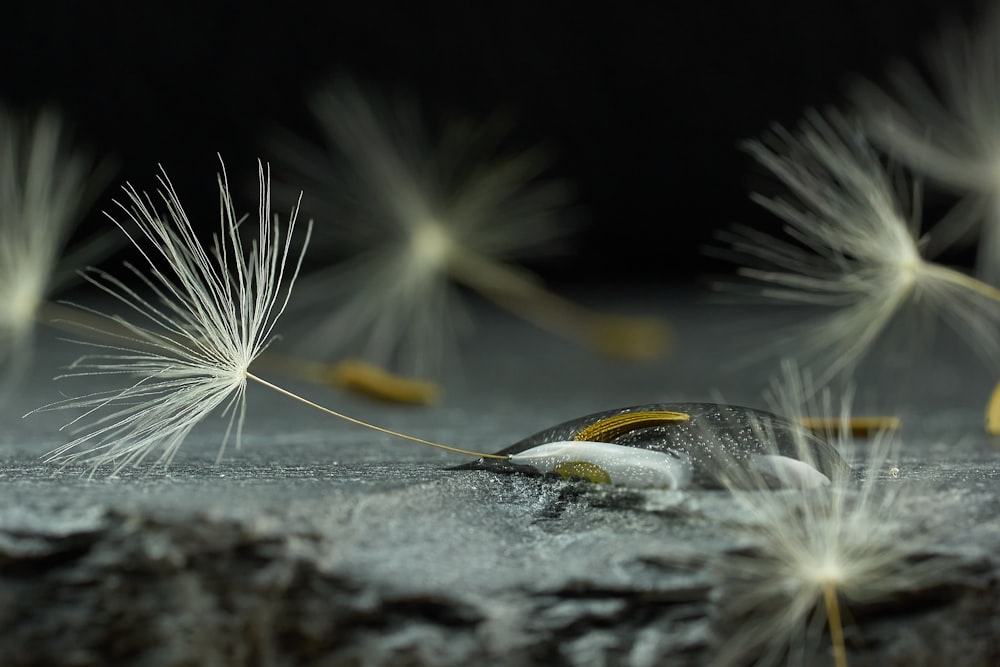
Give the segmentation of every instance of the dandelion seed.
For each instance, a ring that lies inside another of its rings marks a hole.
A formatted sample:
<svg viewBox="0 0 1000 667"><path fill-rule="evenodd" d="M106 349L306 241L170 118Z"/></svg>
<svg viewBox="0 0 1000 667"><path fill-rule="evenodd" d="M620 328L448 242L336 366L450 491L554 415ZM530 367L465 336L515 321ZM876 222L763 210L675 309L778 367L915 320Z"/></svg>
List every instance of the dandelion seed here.
<svg viewBox="0 0 1000 667"><path fill-rule="evenodd" d="M441 387L434 382L392 374L381 368L356 359L347 359L336 362L318 362L269 352L259 357L257 368L275 372L325 385L339 387L382 402L412 405L431 405L440 401Z"/></svg>
<svg viewBox="0 0 1000 667"><path fill-rule="evenodd" d="M834 435L838 434L840 429L845 427L850 429L852 436L856 438L863 437L885 431L899 430L902 421L897 417L891 416L867 416L865 417L852 417L848 423L844 424L838 419L830 419L818 417L804 417L799 420L800 424L813 431L821 434Z"/></svg>
<svg viewBox="0 0 1000 667"><path fill-rule="evenodd" d="M27 364L32 331L40 316L53 310L46 302L47 296L71 283L75 273L61 270L66 264L86 258L91 259L107 250L106 237L99 237L75 249L72 257L61 263L65 245L83 210L95 192L106 181L107 171L81 152L67 150L61 118L52 111L42 112L29 123L0 107L0 364L7 366L13 377L17 377Z"/></svg>
<svg viewBox="0 0 1000 667"><path fill-rule="evenodd" d="M1000 435L1000 383L994 387L987 402L985 414L985 424L986 432L991 435Z"/></svg>
<svg viewBox="0 0 1000 667"><path fill-rule="evenodd" d="M824 624L828 630L835 665L847 666L846 610L876 603L889 604L903 595L914 596L940 582L945 568L943 559L932 556L934 535L906 512L910 489L893 480L891 461L898 444L888 431L876 435L870 444L866 466L860 476L845 469L833 471L828 484L803 491L772 491L772 481L765 476L749 477L745 468L729 487L739 509L735 529L742 546L721 555L712 565L719 582L713 595L719 611L715 622L726 634L712 664L719 665L770 664L815 664L807 658L819 651ZM785 366L783 381L777 384L775 398L783 413L795 418L803 416L808 395L818 395L821 408L811 408L841 422L836 443L841 452L853 451L850 430L850 391L844 397L837 417L829 392L816 392L808 374L799 376L793 366ZM808 460L810 450L804 447L801 458Z"/></svg>
<svg viewBox="0 0 1000 667"><path fill-rule="evenodd" d="M66 375L72 377L119 376L127 379L123 387L56 402L40 410L76 409L84 412L67 426L79 430L78 437L48 454L46 460L62 463L85 461L95 470L108 465L114 473L155 455L158 464L168 465L193 427L219 408L229 420L217 457L221 459L231 435L239 448L245 413L245 394L248 379L347 421L388 434L453 451L464 451L390 431L324 408L254 375L249 368L271 341L275 324L287 305L311 231L310 223L302 251L296 258L291 251L298 209L293 207L284 236L271 212L269 174L258 162L259 200L255 241L246 252L224 169L219 177L221 229L209 250L201 245L165 171L159 178L159 198L167 214L161 214L153 198L126 184L121 219L110 216L148 263L148 272L127 264L132 274L128 282L96 269L87 270L86 279L142 318L143 324L84 308L90 314L105 317L109 325L103 332L118 339L119 345L93 344L103 352L80 358Z"/></svg>
<svg viewBox="0 0 1000 667"><path fill-rule="evenodd" d="M909 215L897 197L894 181L856 124L833 112L825 116L811 111L796 135L777 125L767 142L749 141L744 148L790 189L793 199L753 196L753 200L785 221L786 239L780 239L742 226L719 236L740 260L752 265L738 269L740 275L750 279L753 285L723 287L756 293L780 303L834 307L836 312L795 331L782 345L800 346L804 362L820 371L820 385L839 373L850 371L898 313L908 306L916 306L924 313L936 314L988 359L997 359L996 333L1000 318L1000 291L964 274L926 259L921 252L927 237L919 237L919 217Z"/></svg>
<svg viewBox="0 0 1000 667"><path fill-rule="evenodd" d="M978 267L980 275L994 285L1000 280L1000 80L997 76L997 67L1000 62L1000 4L994 4L974 30L955 26L943 35L929 60L933 81L929 84L912 65L901 63L893 68L888 88L883 89L869 82L858 82L854 95L873 140L904 165L933 182L966 197L947 224L939 229L933 242L935 250L969 236L982 221Z"/></svg>
<svg viewBox="0 0 1000 667"><path fill-rule="evenodd" d="M365 358L385 367L402 366L404 371L418 375L435 375L454 346L454 332L468 321L454 285L462 285L545 328L608 353L631 358L652 358L663 352L667 331L659 320L607 316L591 312L545 290L536 278L510 261L537 251L564 232L556 222L569 197L565 185L540 179L546 163L539 149L501 155L485 163L480 157L497 152L500 137L495 126L452 122L437 147L428 146L419 116L412 103L393 107L363 95L355 85L342 81L314 95L311 105L331 145L341 154L339 165L315 148L287 143L283 147L298 182L304 183L324 221L323 233L351 258L313 276L303 288L301 302L314 305L344 302L303 343L328 355L363 342Z"/></svg>

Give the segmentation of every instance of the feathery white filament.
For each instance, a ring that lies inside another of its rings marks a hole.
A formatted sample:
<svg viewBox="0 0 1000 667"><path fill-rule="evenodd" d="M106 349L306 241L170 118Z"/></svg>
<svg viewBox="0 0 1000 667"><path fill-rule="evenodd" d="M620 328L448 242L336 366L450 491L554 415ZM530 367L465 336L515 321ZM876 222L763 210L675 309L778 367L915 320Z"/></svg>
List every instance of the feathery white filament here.
<svg viewBox="0 0 1000 667"><path fill-rule="evenodd" d="M486 151L497 151L496 128L451 122L436 145L426 140L426 129L412 101L394 105L362 92L353 82L341 80L315 94L311 101L314 113L338 157L336 163L315 147L283 145L298 185L305 185L307 204L322 220L323 238L336 242L337 252L352 252L349 258L303 281L297 302L326 308L339 304L302 343L326 354L360 344L370 361L421 375L438 373L455 331L464 321L464 311L453 284L457 282L479 291L483 286L464 280L470 273L499 292L507 288L503 277L523 273L503 261L512 256L525 253L558 235L552 213L567 200L562 185L536 182L544 163L538 150L490 157Z"/></svg>
<svg viewBox="0 0 1000 667"><path fill-rule="evenodd" d="M917 238L919 220L908 217L896 196L895 183L858 127L836 114L825 116L811 112L797 134L775 126L771 142L749 141L745 149L787 186L794 198L769 198L754 194L754 200L785 221L786 241L744 227L719 236L749 265L738 272L756 282L752 289L766 297L784 303L824 305L836 308L836 312L798 332L792 345L801 345L803 355L820 373L820 384L855 365L902 307L911 304L934 311L985 356L996 359L999 292L961 273L930 262L921 255L923 240Z"/></svg>
<svg viewBox="0 0 1000 667"><path fill-rule="evenodd" d="M34 326L39 308L51 289L61 286L57 268L65 245L93 183L93 162L82 154L68 151L62 144L64 133L60 117L52 111L43 112L28 124L0 107L0 363L24 358L23 349Z"/></svg>
<svg viewBox="0 0 1000 667"><path fill-rule="evenodd" d="M269 172L258 162L259 201L255 239L247 251L241 236L241 225L230 195L224 168L219 177L221 229L210 249L203 247L165 172L159 178L159 199L166 212L160 213L154 198L125 185L126 202L118 204L123 217L111 217L149 264L144 270L129 265L136 287L100 270L88 269L86 279L130 308L143 321L139 325L117 315L108 317L122 332L119 345L94 345L106 352L82 357L65 376L111 375L132 378L125 387L60 401L41 410L71 408L85 411L69 425L83 424L79 437L48 454L48 461L69 462L85 459L95 468L111 464L115 472L158 451L158 462L168 464L191 429L220 405L229 416L229 425L219 451L220 459L233 430L238 447L245 413L245 396L248 367L270 342L275 323L285 308L306 247L288 268L298 207L292 209L284 239L270 209ZM308 245L311 223L304 242Z"/></svg>
<svg viewBox="0 0 1000 667"><path fill-rule="evenodd" d="M820 623L827 623L826 594L832 590L838 605L884 600L933 580L940 572L938 563L909 564L909 557L918 553L931 539L906 521L905 502L897 482L879 482L889 445L882 436L874 445L865 479L856 485L847 475L835 479L831 485L806 492L732 490L743 516L736 530L751 546L725 555L716 565L726 617L744 619L737 631L729 634L713 665L746 664L751 655L763 664L780 664L790 647L816 648L822 635ZM840 627L831 628L831 634L839 634ZM837 609L837 625L843 614Z"/></svg>
<svg viewBox="0 0 1000 667"><path fill-rule="evenodd" d="M934 79L931 86L911 64L897 64L892 71L888 88L882 89L869 82L860 82L856 87L855 96L873 139L897 160L934 183L966 196L966 200L931 241L936 247L969 236L968 232L982 223L979 248L979 271L993 285L1000 279L1000 78L996 75L1000 61L1000 42L996 37L1000 26L1000 5L993 4L974 30L954 26L942 36L928 62Z"/></svg>
<svg viewBox="0 0 1000 667"><path fill-rule="evenodd" d="M843 654L840 605L885 601L899 593L931 584L941 576L943 560L930 557L920 562L915 558L935 539L907 513L907 488L900 480L887 479L885 473L898 448L891 432L882 432L863 445L869 451L861 477L851 470L834 470L830 482L807 490L775 491L767 474L756 479L740 477L730 490L739 508L736 536L746 543L724 555L712 565L719 578L717 596L726 634L712 665L779 664L804 662L798 652L815 650L821 641L822 625L829 623L837 665L847 664ZM854 450L849 426L851 391L844 395L838 407L827 392L814 392L811 377L786 362L781 379L773 385L774 407L793 419L807 413L841 420L835 445L843 454ZM807 442L802 442L802 460L808 460ZM776 444L770 454L778 455Z"/></svg>

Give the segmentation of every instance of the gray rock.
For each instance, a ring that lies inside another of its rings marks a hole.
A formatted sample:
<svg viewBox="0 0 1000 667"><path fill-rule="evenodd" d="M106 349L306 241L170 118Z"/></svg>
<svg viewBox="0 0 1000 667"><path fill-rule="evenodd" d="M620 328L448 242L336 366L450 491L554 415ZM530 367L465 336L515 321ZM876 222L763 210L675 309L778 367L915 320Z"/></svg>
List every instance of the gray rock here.
<svg viewBox="0 0 1000 667"><path fill-rule="evenodd" d="M725 554L753 549L734 528L743 520L736 502L724 491L641 491L482 471L447 470L461 458L389 439L332 421L252 386L244 447L213 464L224 420L211 420L192 436L168 472L143 468L89 481L76 469L55 469L37 458L66 437L55 429L70 415L6 419L0 483L0 665L627 665L707 665L743 621L725 606L736 584L719 578L715 564ZM914 533L929 536L912 556L942 565L934 584L918 586L897 598L848 607L845 625L850 665L1000 665L1000 451L981 434L981 407L995 377L961 352L946 348L915 373L945 380L925 383L923 395L910 382L905 400L906 445L898 464L903 482L915 488L901 514ZM427 410L385 408L316 387L289 384L311 397L365 419L453 444L493 451L567 419L614 407L674 400L705 400L717 386L734 402L766 408L757 394L767 375L760 368L734 372L737 348L720 346L733 311L681 302L674 307L682 355L657 367L628 367L600 361L497 315L487 315L488 329L466 353L466 366L443 406ZM54 340L42 340L37 373L9 403L13 415L59 397L42 366L77 353ZM800 656L804 665L833 664L828 641L823 635ZM887 411L889 393L865 393L883 377L861 387L862 412Z"/></svg>

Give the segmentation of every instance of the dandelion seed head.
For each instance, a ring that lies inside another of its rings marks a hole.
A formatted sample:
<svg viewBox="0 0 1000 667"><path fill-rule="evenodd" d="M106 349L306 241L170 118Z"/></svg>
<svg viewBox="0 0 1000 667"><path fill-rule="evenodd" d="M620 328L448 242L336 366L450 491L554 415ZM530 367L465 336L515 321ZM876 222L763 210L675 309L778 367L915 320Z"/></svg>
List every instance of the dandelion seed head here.
<svg viewBox="0 0 1000 667"><path fill-rule="evenodd" d="M54 111L43 111L31 119L21 118L0 107L0 362L24 357L24 349L34 328L39 308L51 291L65 286L67 276L59 276L59 266L64 247L91 193L103 179L95 170L94 161L79 151L68 148L62 119Z"/></svg>
<svg viewBox="0 0 1000 667"><path fill-rule="evenodd" d="M847 578L841 564L837 560L835 554L828 553L825 560L821 561L816 565L803 572L807 579L811 579L821 586L829 583L841 585Z"/></svg>
<svg viewBox="0 0 1000 667"><path fill-rule="evenodd" d="M786 222L783 239L743 227L720 235L743 265L738 272L751 282L723 288L754 293L779 303L828 306L834 312L795 330L780 344L799 349L803 362L819 370L821 383L852 370L898 313L913 304L935 312L987 358L996 359L995 327L999 323L994 301L996 297L971 284L967 276L929 261L920 253L925 239L919 235L919 217L911 216L901 200L899 186L863 133L859 124L836 113L810 112L796 134L777 126L766 140L748 142L746 149L787 187L792 197L769 198L754 194L755 201Z"/></svg>
<svg viewBox="0 0 1000 667"><path fill-rule="evenodd" d="M28 330L32 329L36 312L47 289L46 276L34 273L23 276L10 286L3 298L5 306L0 312L0 328L12 332L15 338L23 336Z"/></svg>
<svg viewBox="0 0 1000 667"><path fill-rule="evenodd" d="M856 84L854 94L856 104L874 141L898 161L938 186L961 195L964 200L930 240L935 253L954 243L973 238L980 232L978 270L983 277L995 285L1000 277L1000 82L996 74L1000 56L1000 43L996 36L1000 26L1000 5L994 4L973 28L954 24L943 33L928 56L929 81L911 64L898 63L891 70L888 83L884 88L864 80Z"/></svg>
<svg viewBox="0 0 1000 667"><path fill-rule="evenodd" d="M891 68L888 87L881 88L870 82L861 81L856 84L854 97L872 136L898 159L935 181L963 190L995 191L1000 185L1000 99L995 67L1000 55L995 35L1000 23L1000 8L994 5L977 24L975 29L953 23L941 35L928 54L930 82L910 64L901 62Z"/></svg>
<svg viewBox="0 0 1000 667"><path fill-rule="evenodd" d="M455 243L445 226L433 219L420 221L412 230L409 239L409 248L406 256L412 257L412 262L418 275L431 274L437 275L447 272L449 259L455 247Z"/></svg>
<svg viewBox="0 0 1000 667"><path fill-rule="evenodd" d="M842 623L853 605L890 602L901 593L911 594L940 580L945 562L933 556L930 547L935 539L915 516L908 514L908 499L915 489L883 475L890 472L899 444L891 433L881 432L865 445L869 452L862 474L834 474L830 485L805 491L767 491L764 479L753 489L744 478L730 489L740 513L732 526L739 547L724 554L712 566L718 578L719 627L727 630L714 664L779 664L793 656L820 650L824 625L828 623L829 604L835 605L836 623ZM855 451L849 427L851 391L843 395L837 405L827 390L817 391L810 375L787 363L772 393L772 404L783 405L789 418L818 411L843 422L835 441L840 451Z"/></svg>
<svg viewBox="0 0 1000 667"><path fill-rule="evenodd" d="M93 344L100 352L80 358L63 377L122 378L124 386L53 403L40 410L73 409L83 413L67 425L77 437L48 455L47 460L63 463L86 461L95 469L109 465L114 472L158 453L157 463L168 465L191 430L220 407L229 422L217 456L221 458L231 434L239 447L245 412L246 384L251 363L270 343L275 325L287 303L302 260L290 254L298 209L293 207L284 236L271 212L269 172L258 162L259 199L256 238L247 250L242 239L240 219L231 198L224 168L219 178L221 226L210 247L202 245L165 171L159 178L159 189L155 199L127 184L116 215L109 215L143 257L146 267L126 266L130 274L126 280L94 268L84 274L93 285L122 303L136 320L89 310L108 319L118 344Z"/></svg>
<svg viewBox="0 0 1000 667"><path fill-rule="evenodd" d="M563 234L558 213L569 199L565 186L540 179L546 162L540 150L504 151L501 134L488 122L449 121L435 139L428 138L428 127L412 100L385 100L344 79L316 92L309 101L328 142L327 150L288 140L280 148L298 187L305 186L305 204L319 221L317 240L346 258L304 280L296 304L329 312L300 343L303 348L327 356L357 350L371 362L422 376L439 374L446 352L454 347L457 330L469 323L456 284L475 289L507 289L510 277L524 272L508 262L511 258L529 255Z"/></svg>

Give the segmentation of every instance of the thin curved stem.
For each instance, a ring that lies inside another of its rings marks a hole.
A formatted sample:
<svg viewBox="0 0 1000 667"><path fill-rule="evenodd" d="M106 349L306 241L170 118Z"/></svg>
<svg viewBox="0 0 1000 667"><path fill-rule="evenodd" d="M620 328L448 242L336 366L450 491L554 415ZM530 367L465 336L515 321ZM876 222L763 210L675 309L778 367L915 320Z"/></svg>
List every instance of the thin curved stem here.
<svg viewBox="0 0 1000 667"><path fill-rule="evenodd" d="M835 663L836 667L848 667L843 630L836 587L832 582L825 582L822 587Z"/></svg>
<svg viewBox="0 0 1000 667"><path fill-rule="evenodd" d="M662 357L670 347L671 333L665 322L659 318L612 315L596 312L550 291L528 274L485 256L466 251L452 256L449 263L449 270L455 280L474 290L503 308L551 332L569 339L574 339L591 348L614 357L639 361L648 361Z"/></svg>
<svg viewBox="0 0 1000 667"><path fill-rule="evenodd" d="M247 371L246 378L304 404L351 423L392 436L452 452L484 458L499 459L509 459L507 455L488 454L472 451L437 443L384 428L349 416L332 410L265 380Z"/></svg>
<svg viewBox="0 0 1000 667"><path fill-rule="evenodd" d="M1000 290L992 285L950 268L930 262L925 262L922 270L931 276L969 290L988 299L1000 302Z"/></svg>

